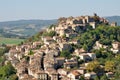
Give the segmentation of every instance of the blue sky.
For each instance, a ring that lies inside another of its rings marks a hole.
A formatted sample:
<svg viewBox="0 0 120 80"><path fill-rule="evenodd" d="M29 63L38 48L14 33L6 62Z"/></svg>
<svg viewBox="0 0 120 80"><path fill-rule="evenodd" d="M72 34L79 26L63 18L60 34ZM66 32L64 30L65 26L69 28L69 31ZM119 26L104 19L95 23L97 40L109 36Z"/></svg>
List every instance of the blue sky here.
<svg viewBox="0 0 120 80"><path fill-rule="evenodd" d="M0 0L0 21L7 21L23 19L55 19L64 16L64 17L73 16L89 15L93 15L94 12L101 16L107 16L120 15L120 0Z"/></svg>

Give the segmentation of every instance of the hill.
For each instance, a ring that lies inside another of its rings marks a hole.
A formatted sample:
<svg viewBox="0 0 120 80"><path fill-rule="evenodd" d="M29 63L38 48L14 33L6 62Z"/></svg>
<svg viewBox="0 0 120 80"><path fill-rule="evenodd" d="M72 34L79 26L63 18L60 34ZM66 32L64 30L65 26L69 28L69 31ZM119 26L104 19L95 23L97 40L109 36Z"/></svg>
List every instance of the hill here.
<svg viewBox="0 0 120 80"><path fill-rule="evenodd" d="M63 17L58 19L58 24L56 25L52 25L46 29L41 31L27 40L21 44L17 46L12 47L9 51L9 53L8 57L10 58L11 63L16 70L17 71L16 73L18 77L18 79L30 80L32 75L34 79L47 80L70 80L68 79L77 80L106 80L110 80L114 79L115 80L119 80L120 78L120 31L120 27L116 26L113 27L108 24L107 20L96 15L93 16L89 16L69 17L67 18ZM75 75L73 74L76 73L78 77L74 78L71 78L71 74ZM64 73L71 72L68 74L64 74L60 72L62 71L66 72ZM8 73L2 72L1 75L5 75ZM89 74L90 75L94 75L93 77L85 76ZM36 77L36 75L39 76L44 76L43 75L47 77ZM26 76L24 78L24 75L28 76L28 79L26 79ZM1 76L4 78L1 80L4 80L6 76ZM58 78L62 75L61 79ZM23 75L22 78L21 78L21 74ZM5 72L4 67L1 70L3 69ZM9 75L8 78L10 78ZM14 63L16 62L17 64Z"/></svg>
<svg viewBox="0 0 120 80"><path fill-rule="evenodd" d="M117 23L120 27L120 16L107 16L109 17L104 17L108 20L110 21L108 22L117 22Z"/></svg>
<svg viewBox="0 0 120 80"><path fill-rule="evenodd" d="M12 21L0 22L0 34L4 37L17 37L24 38L29 37L38 32L39 31L41 30L39 29L46 28L44 27L48 26L52 24L55 24L57 20L20 20L16 21Z"/></svg>

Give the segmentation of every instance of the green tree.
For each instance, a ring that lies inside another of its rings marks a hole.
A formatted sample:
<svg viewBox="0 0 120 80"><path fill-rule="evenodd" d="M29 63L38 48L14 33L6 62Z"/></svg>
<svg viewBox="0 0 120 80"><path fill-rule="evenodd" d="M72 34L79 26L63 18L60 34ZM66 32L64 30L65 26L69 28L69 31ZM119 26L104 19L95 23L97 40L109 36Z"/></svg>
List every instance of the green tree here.
<svg viewBox="0 0 120 80"><path fill-rule="evenodd" d="M101 80L108 80L108 79L105 73L100 79Z"/></svg>
<svg viewBox="0 0 120 80"><path fill-rule="evenodd" d="M84 76L81 76L79 80L85 80Z"/></svg>
<svg viewBox="0 0 120 80"><path fill-rule="evenodd" d="M9 80L18 80L18 78L16 74L11 74L13 75L9 76Z"/></svg>
<svg viewBox="0 0 120 80"><path fill-rule="evenodd" d="M113 72L115 69L115 62L113 61L106 61L105 64L105 71L109 71Z"/></svg>
<svg viewBox="0 0 120 80"><path fill-rule="evenodd" d="M115 63L117 66L115 68L115 75L114 75L116 80L119 80L120 78L120 54L118 54L115 58Z"/></svg>
<svg viewBox="0 0 120 80"><path fill-rule="evenodd" d="M60 55L62 57L71 58L71 53L67 50L65 50L61 52Z"/></svg>
<svg viewBox="0 0 120 80"><path fill-rule="evenodd" d="M83 46L83 49L86 51L88 51L89 48L88 47L85 43Z"/></svg>
<svg viewBox="0 0 120 80"><path fill-rule="evenodd" d="M1 67L0 68L0 79L5 79L7 77L8 78L12 75L16 73L16 71L13 67L10 62L8 64Z"/></svg>
<svg viewBox="0 0 120 80"><path fill-rule="evenodd" d="M97 61L92 61L91 63L90 61L86 67L86 69L90 72L95 71L93 72L97 72L100 67L99 62Z"/></svg>
<svg viewBox="0 0 120 80"><path fill-rule="evenodd" d="M52 29L52 27L56 27L57 26L53 24L51 25L47 28Z"/></svg>
<svg viewBox="0 0 120 80"><path fill-rule="evenodd" d="M100 80L97 75L94 80Z"/></svg>
<svg viewBox="0 0 120 80"><path fill-rule="evenodd" d="M48 33L49 34L47 35L52 37L56 35L56 32L55 31L51 31Z"/></svg>
<svg viewBox="0 0 120 80"><path fill-rule="evenodd" d="M52 37L56 35L56 32L55 31L51 31L49 32L45 32L41 35L45 36L49 36Z"/></svg>
<svg viewBox="0 0 120 80"><path fill-rule="evenodd" d="M33 55L34 53L31 49L30 52L29 51L28 55Z"/></svg>

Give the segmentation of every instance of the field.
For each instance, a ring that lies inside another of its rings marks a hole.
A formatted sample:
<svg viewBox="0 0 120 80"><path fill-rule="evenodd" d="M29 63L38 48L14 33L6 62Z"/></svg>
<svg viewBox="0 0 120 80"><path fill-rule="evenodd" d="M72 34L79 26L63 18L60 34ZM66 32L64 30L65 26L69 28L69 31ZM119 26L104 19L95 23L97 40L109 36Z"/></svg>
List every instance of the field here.
<svg viewBox="0 0 120 80"><path fill-rule="evenodd" d="M11 38L8 38L0 37L0 44L4 44L2 43L9 45L16 45L22 42L23 41L25 40L21 39Z"/></svg>

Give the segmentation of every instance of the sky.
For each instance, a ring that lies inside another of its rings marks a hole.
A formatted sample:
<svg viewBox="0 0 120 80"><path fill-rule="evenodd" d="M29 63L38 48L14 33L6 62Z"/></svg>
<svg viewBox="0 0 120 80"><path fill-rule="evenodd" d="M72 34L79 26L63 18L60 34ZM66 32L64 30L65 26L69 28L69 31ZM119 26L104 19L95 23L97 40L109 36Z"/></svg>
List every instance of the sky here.
<svg viewBox="0 0 120 80"><path fill-rule="evenodd" d="M120 0L0 0L0 21L7 21L18 20L25 19L23 20L36 19L56 19L60 17L79 16L84 15L93 15L93 13L97 13L100 16L110 16L119 15L120 17Z"/></svg>

